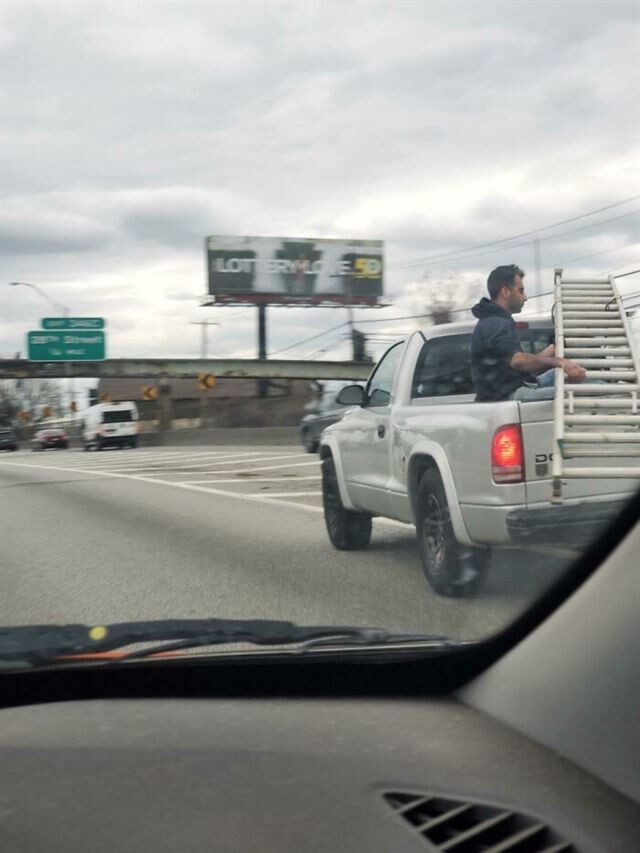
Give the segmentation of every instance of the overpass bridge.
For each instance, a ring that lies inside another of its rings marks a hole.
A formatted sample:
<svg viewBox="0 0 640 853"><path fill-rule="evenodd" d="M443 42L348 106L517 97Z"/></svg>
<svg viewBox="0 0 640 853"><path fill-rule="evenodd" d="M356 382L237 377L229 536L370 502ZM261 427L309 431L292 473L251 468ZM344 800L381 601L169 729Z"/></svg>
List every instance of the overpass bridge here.
<svg viewBox="0 0 640 853"><path fill-rule="evenodd" d="M109 378L143 378L160 380L165 379L195 378L200 374L211 374L218 378L336 380L362 381L368 377L373 364L348 361L315 361L240 359L215 359L108 359L100 361L54 362L40 362L23 359L0 359L0 379Z"/></svg>

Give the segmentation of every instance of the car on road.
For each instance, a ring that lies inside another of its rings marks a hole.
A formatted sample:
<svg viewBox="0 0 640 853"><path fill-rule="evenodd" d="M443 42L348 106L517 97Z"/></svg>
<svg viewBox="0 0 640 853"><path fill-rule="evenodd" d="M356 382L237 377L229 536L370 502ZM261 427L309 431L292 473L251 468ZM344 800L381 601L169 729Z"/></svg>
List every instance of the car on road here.
<svg viewBox="0 0 640 853"><path fill-rule="evenodd" d="M138 444L138 411L135 403L130 401L99 404L92 406L84 412L82 424L82 442L84 450L102 450L108 447L115 447L122 448L126 447L135 448Z"/></svg>
<svg viewBox="0 0 640 853"><path fill-rule="evenodd" d="M470 349L474 321L435 326L425 335L420 331L389 348L372 373L364 390L359 385L347 386L339 393L338 402L351 407L341 420L324 431L320 447L325 520L331 543L340 550L365 549L370 541L373 515L416 525L418 546L424 572L432 588L439 594L453 596L476 592L487 572L492 548L590 539L612 519L639 486L633 474L626 478L583 476L563 482L563 502L552 501L553 400L523 403L512 400L477 403L471 378ZM554 340L554 328L548 319L517 323L523 351L539 352ZM609 451L590 459L591 466L625 465L629 460ZM628 442L627 458L640 441L635 425L618 440Z"/></svg>
<svg viewBox="0 0 640 853"><path fill-rule="evenodd" d="M69 441L67 433L62 428L45 428L37 431L31 441L31 450L36 451L51 449L67 449L69 446Z"/></svg>
<svg viewBox="0 0 640 853"><path fill-rule="evenodd" d="M17 438L15 432L11 427L0 427L0 450L11 451L16 451L18 448Z"/></svg>
<svg viewBox="0 0 640 853"><path fill-rule="evenodd" d="M300 441L307 452L314 453L318 450L321 434L325 428L339 421L345 413L347 406L336 401L341 389L330 391L325 391L320 399L314 406L311 412L303 417L300 424Z"/></svg>

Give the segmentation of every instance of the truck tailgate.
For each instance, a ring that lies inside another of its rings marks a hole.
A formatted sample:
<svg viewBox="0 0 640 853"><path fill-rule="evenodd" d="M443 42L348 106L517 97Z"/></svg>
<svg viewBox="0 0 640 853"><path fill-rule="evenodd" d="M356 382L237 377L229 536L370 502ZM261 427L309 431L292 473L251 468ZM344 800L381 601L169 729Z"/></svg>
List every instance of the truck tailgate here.
<svg viewBox="0 0 640 853"><path fill-rule="evenodd" d="M553 443L553 403L549 401L519 404L525 455L526 499L528 507L550 502L552 482L551 478ZM619 497L629 496L640 488L640 480L633 478L627 479L605 477L589 479L567 479L563 488L563 497L566 502L591 500L592 501L612 500ZM584 467L586 463L590 467L602 468L610 466L625 467L639 463L629 457L595 457L587 459L568 460L567 467Z"/></svg>

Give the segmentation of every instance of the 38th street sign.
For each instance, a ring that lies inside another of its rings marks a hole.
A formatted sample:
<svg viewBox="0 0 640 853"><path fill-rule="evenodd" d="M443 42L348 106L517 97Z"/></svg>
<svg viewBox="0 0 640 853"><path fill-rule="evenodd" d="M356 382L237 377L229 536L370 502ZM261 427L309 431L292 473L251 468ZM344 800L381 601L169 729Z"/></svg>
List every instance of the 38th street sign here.
<svg viewBox="0 0 640 853"><path fill-rule="evenodd" d="M28 358L32 361L96 361L105 359L105 336L103 331L29 331L27 337Z"/></svg>

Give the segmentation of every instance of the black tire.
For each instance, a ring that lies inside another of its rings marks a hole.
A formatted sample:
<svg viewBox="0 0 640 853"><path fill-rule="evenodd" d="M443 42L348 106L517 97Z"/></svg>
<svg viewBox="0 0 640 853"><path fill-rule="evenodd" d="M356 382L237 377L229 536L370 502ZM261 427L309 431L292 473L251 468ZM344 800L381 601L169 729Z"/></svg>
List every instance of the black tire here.
<svg viewBox="0 0 640 853"><path fill-rule="evenodd" d="M330 541L337 550L364 550L369 544L372 533L372 518L370 514L345 510L340 496L334 460L330 457L322 462L322 482L323 502L325 522Z"/></svg>
<svg viewBox="0 0 640 853"><path fill-rule="evenodd" d="M416 507L416 528L419 552L424 573L433 590L441 595L454 597L476 593L486 578L490 560L490 549L464 547L458 543L454 534L444 486L438 470L434 466L425 472L419 484Z"/></svg>
<svg viewBox="0 0 640 853"><path fill-rule="evenodd" d="M319 445L319 441L315 440L311 437L310 432L308 428L304 428L301 433L301 441L302 445L306 452L311 453L317 452Z"/></svg>
<svg viewBox="0 0 640 853"><path fill-rule="evenodd" d="M136 449L138 445L138 441L136 437L129 442L129 447L132 449Z"/></svg>

